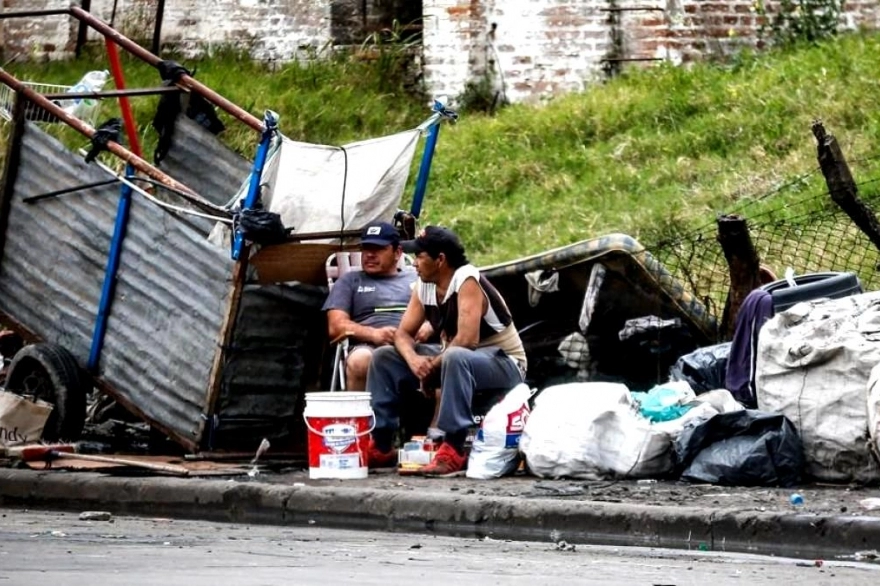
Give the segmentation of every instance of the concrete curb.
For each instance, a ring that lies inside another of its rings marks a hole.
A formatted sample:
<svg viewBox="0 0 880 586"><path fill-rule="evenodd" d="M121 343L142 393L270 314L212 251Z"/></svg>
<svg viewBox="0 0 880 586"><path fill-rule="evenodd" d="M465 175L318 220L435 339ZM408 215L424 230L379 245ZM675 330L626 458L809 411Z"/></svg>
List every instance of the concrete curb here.
<svg viewBox="0 0 880 586"><path fill-rule="evenodd" d="M741 552L813 559L830 559L869 549L880 549L880 518L859 516L826 516L811 514L748 513L687 507L671 507L575 501L474 496L433 492L340 487L291 486L254 482L157 477L123 478L86 473L0 469L0 505L69 510L107 510L117 514L173 517L226 522L286 525L313 525L333 528L396 531L501 539L524 540Z"/></svg>

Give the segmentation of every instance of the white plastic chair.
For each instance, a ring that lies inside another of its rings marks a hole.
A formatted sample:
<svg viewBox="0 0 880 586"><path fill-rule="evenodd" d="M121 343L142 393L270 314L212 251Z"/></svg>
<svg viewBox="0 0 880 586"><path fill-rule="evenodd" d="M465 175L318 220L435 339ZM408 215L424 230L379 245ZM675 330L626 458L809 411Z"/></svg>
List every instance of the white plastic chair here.
<svg viewBox="0 0 880 586"><path fill-rule="evenodd" d="M325 269L328 285L331 290L336 281L348 272L362 270L361 261L361 251L340 251L329 256L325 264ZM335 345L335 354L333 362L333 369L329 391L339 391L346 390L345 373L345 360L347 359L352 332L347 331L330 341L330 345ZM398 263L399 270L414 266L414 261L412 257L406 254L402 254Z"/></svg>

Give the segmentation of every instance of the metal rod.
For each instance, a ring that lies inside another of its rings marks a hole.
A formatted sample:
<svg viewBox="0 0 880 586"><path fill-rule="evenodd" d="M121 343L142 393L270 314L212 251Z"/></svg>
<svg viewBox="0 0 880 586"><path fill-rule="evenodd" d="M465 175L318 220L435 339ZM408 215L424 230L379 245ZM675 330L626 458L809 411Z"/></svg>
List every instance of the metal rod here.
<svg viewBox="0 0 880 586"><path fill-rule="evenodd" d="M146 175L180 192L180 196L200 209L226 217L230 216L229 211L208 201L187 186L177 181L114 141L108 141L107 150ZM0 82L4 83L61 120L75 130L90 139L94 136L95 130L90 126L33 90L8 73L0 67Z"/></svg>
<svg viewBox="0 0 880 586"><path fill-rule="evenodd" d="M131 203L132 189L130 185L122 182L113 234L108 255L104 278L88 361L88 371L97 376L100 357L106 333L107 322L113 300L123 242L126 233ZM131 165L127 165L126 175L131 175L135 172Z"/></svg>
<svg viewBox="0 0 880 586"><path fill-rule="evenodd" d="M40 94L50 100L85 99L98 99L125 96L142 96L169 93L178 93L186 91L176 86L161 86L152 88L126 89L105 90L93 92L78 92L48 93Z"/></svg>
<svg viewBox="0 0 880 586"><path fill-rule="evenodd" d="M136 122L134 118L129 100L126 96L119 96L118 101L123 118L129 140L130 150L139 157L143 155L140 145ZM124 75L117 47L113 41L108 38L105 41L110 66L116 87L123 90L125 89L125 84Z"/></svg>
<svg viewBox="0 0 880 586"><path fill-rule="evenodd" d="M265 128L258 146L250 177L248 192L241 204L241 210L252 209L257 203L260 197L260 184L263 170L271 142L277 128L277 114L268 109L265 114L264 123ZM244 236L240 229L235 229L231 258L238 261L244 246Z"/></svg>
<svg viewBox="0 0 880 586"><path fill-rule="evenodd" d="M661 7L609 7L607 8L599 8L599 12L615 12L638 11L658 11L665 12L666 9Z"/></svg>
<svg viewBox="0 0 880 586"><path fill-rule="evenodd" d="M81 21L78 26L77 37L75 49L75 55L78 59L81 55L82 49L87 41L87 24ZM81 5L82 9L90 13L91 5L91 0L82 0Z"/></svg>
<svg viewBox="0 0 880 586"><path fill-rule="evenodd" d="M0 12L0 20L11 18L20 18L18 17L26 18L40 16L69 15L70 13L70 9L52 9L50 10L16 11L8 11Z"/></svg>
<svg viewBox="0 0 880 586"><path fill-rule="evenodd" d="M157 5L153 36L151 48L153 53L157 55L160 53L161 47L161 34L164 15L165 4L165 0L157 0Z"/></svg>
<svg viewBox="0 0 880 586"><path fill-rule="evenodd" d="M628 62L651 61L665 61L665 58L604 58L599 61L602 62Z"/></svg>
<svg viewBox="0 0 880 586"><path fill-rule="evenodd" d="M106 23L77 7L72 6L69 13L76 18L86 23L107 38L111 39L118 45L135 56L154 67L158 67L162 60L157 56L121 34ZM177 80L177 84L201 95L209 101L245 124L260 132L264 130L262 121L188 75L184 74Z"/></svg>
<svg viewBox="0 0 880 586"><path fill-rule="evenodd" d="M84 190L116 183L118 180L114 177L113 179L105 180L62 189L23 198L21 202L31 204L38 201Z"/></svg>

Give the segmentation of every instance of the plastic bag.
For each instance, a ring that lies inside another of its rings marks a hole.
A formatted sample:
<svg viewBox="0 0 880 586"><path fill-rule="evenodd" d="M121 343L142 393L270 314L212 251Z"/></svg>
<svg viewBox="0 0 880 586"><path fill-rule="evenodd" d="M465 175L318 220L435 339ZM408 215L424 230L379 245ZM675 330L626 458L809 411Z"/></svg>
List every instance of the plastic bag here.
<svg viewBox="0 0 880 586"><path fill-rule="evenodd" d="M552 478L581 478L585 479L661 477L672 470L672 442L668 431L658 429L638 413L628 389L624 384L601 382L582 382L557 385L544 389L535 399L533 409L522 437L521 446L529 471L539 477Z"/></svg>
<svg viewBox="0 0 880 586"><path fill-rule="evenodd" d="M523 430L530 414L529 401L533 391L525 384L520 384L508 392L502 400L491 408L483 419L470 452L466 474L467 478L484 479L497 478L514 472L519 465L519 444Z"/></svg>
<svg viewBox="0 0 880 586"><path fill-rule="evenodd" d="M678 419L693 407L689 403L695 399L695 394L686 381L671 381L662 385L657 385L646 393L638 392L633 392L632 397L638 404L641 415L653 422L660 422Z"/></svg>
<svg viewBox="0 0 880 586"><path fill-rule="evenodd" d="M744 410L716 415L704 423L686 427L674 444L676 463L682 479L690 481L737 486L778 486L787 487L799 484L804 466L804 455L801 440L793 424L783 415L752 410Z"/></svg>
<svg viewBox="0 0 880 586"><path fill-rule="evenodd" d="M688 383L696 394L726 388L726 378L728 358L730 353L731 342L724 343L700 348L678 358L674 365L670 369L670 380L683 381Z"/></svg>

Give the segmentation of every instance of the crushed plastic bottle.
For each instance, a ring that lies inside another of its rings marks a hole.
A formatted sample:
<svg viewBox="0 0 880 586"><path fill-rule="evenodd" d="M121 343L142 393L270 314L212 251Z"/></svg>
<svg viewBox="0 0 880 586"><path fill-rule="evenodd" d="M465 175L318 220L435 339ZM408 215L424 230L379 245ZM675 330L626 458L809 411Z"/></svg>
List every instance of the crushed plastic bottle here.
<svg viewBox="0 0 880 586"><path fill-rule="evenodd" d="M101 91L108 80L110 75L109 70L97 70L88 72L80 79L78 83L71 87L68 93L79 93L96 92ZM77 98L70 100L66 100L62 103L62 107L69 113L81 119L88 119L98 105L98 100L87 98Z"/></svg>

